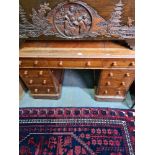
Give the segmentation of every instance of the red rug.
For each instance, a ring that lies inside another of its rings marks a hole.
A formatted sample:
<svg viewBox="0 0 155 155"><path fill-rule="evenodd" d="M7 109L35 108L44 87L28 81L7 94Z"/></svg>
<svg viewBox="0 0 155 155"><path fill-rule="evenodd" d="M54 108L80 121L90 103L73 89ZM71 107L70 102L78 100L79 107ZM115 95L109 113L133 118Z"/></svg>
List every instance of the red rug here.
<svg viewBox="0 0 155 155"><path fill-rule="evenodd" d="M20 111L20 134L20 138L19 143L20 155L134 155L134 141L135 137L134 114L134 110L103 109L105 108L21 108Z"/></svg>

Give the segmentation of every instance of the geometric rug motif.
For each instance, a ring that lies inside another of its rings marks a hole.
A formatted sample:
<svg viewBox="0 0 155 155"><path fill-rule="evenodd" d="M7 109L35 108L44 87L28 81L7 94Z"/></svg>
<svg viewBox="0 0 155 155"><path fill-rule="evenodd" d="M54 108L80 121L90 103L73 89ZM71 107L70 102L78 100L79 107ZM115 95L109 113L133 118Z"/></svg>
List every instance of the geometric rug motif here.
<svg viewBox="0 0 155 155"><path fill-rule="evenodd" d="M134 155L135 145L135 123L134 110L128 110L105 108L20 108L19 111L19 149L20 155Z"/></svg>

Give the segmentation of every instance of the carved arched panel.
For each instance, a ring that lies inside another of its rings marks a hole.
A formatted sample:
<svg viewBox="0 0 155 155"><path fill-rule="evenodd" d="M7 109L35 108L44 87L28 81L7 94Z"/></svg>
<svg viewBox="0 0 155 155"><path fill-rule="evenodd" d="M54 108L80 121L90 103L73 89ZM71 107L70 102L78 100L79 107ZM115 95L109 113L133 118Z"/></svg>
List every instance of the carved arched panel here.
<svg viewBox="0 0 155 155"><path fill-rule="evenodd" d="M123 15L125 11L124 10L126 0L118 0L111 4L112 10L108 12L109 16L105 18L98 13L95 8L92 7L83 1L75 0L66 1L62 1L53 6L50 2L51 0L41 3L40 1L33 3L36 0L32 0L31 4L28 6L23 5L24 0L20 0L20 38L35 39L85 39L134 39L135 35L134 17L128 16L127 21L123 21L124 16ZM102 1L96 1L96 3L102 3ZM104 6L103 10L106 10L106 6ZM108 0L106 4L110 3Z"/></svg>

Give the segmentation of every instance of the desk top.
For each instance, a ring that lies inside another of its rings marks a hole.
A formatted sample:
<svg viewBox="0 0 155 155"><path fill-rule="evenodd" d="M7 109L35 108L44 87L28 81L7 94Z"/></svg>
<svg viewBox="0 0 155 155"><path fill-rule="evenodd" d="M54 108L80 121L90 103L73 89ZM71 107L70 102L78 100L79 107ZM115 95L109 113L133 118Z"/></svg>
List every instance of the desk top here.
<svg viewBox="0 0 155 155"><path fill-rule="evenodd" d="M135 51L131 50L126 47L114 42L104 41L26 41L21 45L20 50L19 56L21 57L28 58L134 58Z"/></svg>

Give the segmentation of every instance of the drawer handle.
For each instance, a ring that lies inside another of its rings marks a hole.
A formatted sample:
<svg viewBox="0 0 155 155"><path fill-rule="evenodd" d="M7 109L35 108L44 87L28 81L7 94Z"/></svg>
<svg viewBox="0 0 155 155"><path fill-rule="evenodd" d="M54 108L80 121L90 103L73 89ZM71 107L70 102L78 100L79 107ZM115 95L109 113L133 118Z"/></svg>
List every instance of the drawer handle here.
<svg viewBox="0 0 155 155"><path fill-rule="evenodd" d="M108 94L108 91L106 90L105 89L104 94Z"/></svg>
<svg viewBox="0 0 155 155"><path fill-rule="evenodd" d="M32 78L29 82L29 84L32 84L33 82Z"/></svg>
<svg viewBox="0 0 155 155"><path fill-rule="evenodd" d="M34 65L37 65L38 63L37 59L35 62L34 60Z"/></svg>
<svg viewBox="0 0 155 155"><path fill-rule="evenodd" d="M22 64L22 61L19 61L19 66L23 65Z"/></svg>
<svg viewBox="0 0 155 155"><path fill-rule="evenodd" d="M128 65L131 66L135 66L135 62L132 62Z"/></svg>
<svg viewBox="0 0 155 155"><path fill-rule="evenodd" d="M126 85L125 82L121 82L121 85L124 86Z"/></svg>
<svg viewBox="0 0 155 155"><path fill-rule="evenodd" d="M40 71L39 72L40 77L42 74L43 76L43 71L42 70Z"/></svg>
<svg viewBox="0 0 155 155"><path fill-rule="evenodd" d="M38 93L38 89L34 89L34 92L37 93Z"/></svg>
<svg viewBox="0 0 155 155"><path fill-rule="evenodd" d="M130 77L130 73L126 73L125 76L126 77Z"/></svg>
<svg viewBox="0 0 155 155"><path fill-rule="evenodd" d="M47 93L50 93L50 89L47 89Z"/></svg>
<svg viewBox="0 0 155 155"><path fill-rule="evenodd" d="M47 81L45 80L43 80L43 85L46 85L47 83Z"/></svg>
<svg viewBox="0 0 155 155"><path fill-rule="evenodd" d="M111 84L111 82L109 81L105 84L108 86L112 85Z"/></svg>
<svg viewBox="0 0 155 155"><path fill-rule="evenodd" d="M24 71L24 75L28 75L28 71L26 71L28 70Z"/></svg>
<svg viewBox="0 0 155 155"><path fill-rule="evenodd" d="M117 62L114 62L110 65L114 66L117 66Z"/></svg>
<svg viewBox="0 0 155 155"><path fill-rule="evenodd" d="M113 77L113 73L111 71L109 74L109 77Z"/></svg>
<svg viewBox="0 0 155 155"><path fill-rule="evenodd" d="M40 76L43 75L43 71L39 71L39 74Z"/></svg>
<svg viewBox="0 0 155 155"><path fill-rule="evenodd" d="M58 64L58 66L63 66L63 62L61 60Z"/></svg>
<svg viewBox="0 0 155 155"><path fill-rule="evenodd" d="M86 61L86 66L89 66L87 67L91 66L91 62L89 60L87 63Z"/></svg>
<svg viewBox="0 0 155 155"><path fill-rule="evenodd" d="M121 95L121 91L117 91L117 93L116 91L117 95Z"/></svg>

